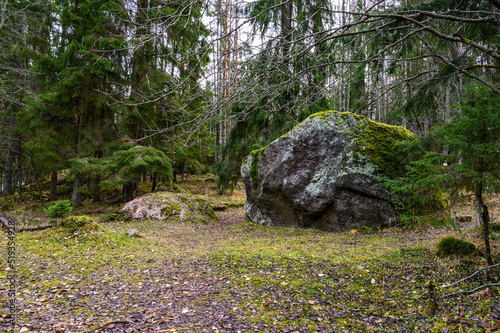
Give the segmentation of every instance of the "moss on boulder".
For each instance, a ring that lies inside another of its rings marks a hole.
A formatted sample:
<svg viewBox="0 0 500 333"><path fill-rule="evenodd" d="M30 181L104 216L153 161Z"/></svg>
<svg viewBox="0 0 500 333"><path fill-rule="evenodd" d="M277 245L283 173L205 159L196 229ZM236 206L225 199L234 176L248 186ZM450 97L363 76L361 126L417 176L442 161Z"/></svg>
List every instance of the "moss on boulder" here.
<svg viewBox="0 0 500 333"><path fill-rule="evenodd" d="M396 153L393 147L395 143L405 140L416 138L412 132L403 127L399 126L390 125L373 121L363 116L348 112L326 111L311 115L305 120L318 118L331 124L333 116L335 119L335 125L343 132L348 134L357 145L353 157L355 159L365 156L376 166L378 170L387 173L392 173L397 170L399 166L397 162Z"/></svg>
<svg viewBox="0 0 500 333"><path fill-rule="evenodd" d="M139 220L149 219L158 220L177 220L183 222L187 221L191 222L206 223L218 220L211 205L208 201L198 196L183 193L155 192L157 193L141 196L125 204L120 212L129 215L132 219Z"/></svg>
<svg viewBox="0 0 500 333"><path fill-rule="evenodd" d="M311 115L296 127L267 146L251 152L244 160L241 171L247 194L246 214L249 219L257 223L297 227L311 227L334 231L339 231L366 226L371 228L396 221L398 216L384 182L385 177L391 177L400 167L393 145L399 141L414 138L413 134L405 128L378 123L361 116L347 112L326 111Z"/></svg>

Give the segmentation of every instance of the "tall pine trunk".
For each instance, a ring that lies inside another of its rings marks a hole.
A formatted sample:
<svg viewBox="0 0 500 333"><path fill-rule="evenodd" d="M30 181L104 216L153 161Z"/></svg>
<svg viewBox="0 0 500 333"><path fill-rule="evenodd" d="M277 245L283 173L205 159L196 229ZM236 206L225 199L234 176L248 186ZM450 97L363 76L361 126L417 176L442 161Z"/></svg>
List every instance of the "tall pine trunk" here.
<svg viewBox="0 0 500 333"><path fill-rule="evenodd" d="M478 218L483 230L483 238L485 246L486 257L487 259L488 265L493 265L493 260L492 260L490 244L489 237L490 233L489 228L489 214L487 205L483 202L482 191L476 191L475 196L475 204L478 215Z"/></svg>
<svg viewBox="0 0 500 333"><path fill-rule="evenodd" d="M157 191L156 190L158 178L158 172L157 174L156 172L151 175L152 179L152 185L151 192Z"/></svg>
<svg viewBox="0 0 500 333"><path fill-rule="evenodd" d="M81 98L80 102L79 127L77 149L77 155L81 153L86 130L87 130L87 118L88 96L90 83L90 79L87 79L83 88L82 98ZM76 175L73 185L71 202L73 207L79 206L81 202L81 194L78 190L81 185L81 175Z"/></svg>
<svg viewBox="0 0 500 333"><path fill-rule="evenodd" d="M23 178L22 159L22 141L19 137L18 151L17 160L18 181L18 197L17 202L20 204L22 201L22 194Z"/></svg>
<svg viewBox="0 0 500 333"><path fill-rule="evenodd" d="M3 196L7 196L12 194L13 184L14 160L14 136L11 132L7 140L7 153L5 163L5 168L3 186ZM14 129L14 116L10 116L10 125L12 132Z"/></svg>
<svg viewBox="0 0 500 333"><path fill-rule="evenodd" d="M81 184L81 180L79 175L78 174L75 178L73 185L71 201L73 207L76 207L80 205L81 201L81 193L77 190L80 188Z"/></svg>
<svg viewBox="0 0 500 333"><path fill-rule="evenodd" d="M57 192L58 172L57 166L56 168L55 166L52 170L51 174L50 189L49 201L55 201L58 199Z"/></svg>

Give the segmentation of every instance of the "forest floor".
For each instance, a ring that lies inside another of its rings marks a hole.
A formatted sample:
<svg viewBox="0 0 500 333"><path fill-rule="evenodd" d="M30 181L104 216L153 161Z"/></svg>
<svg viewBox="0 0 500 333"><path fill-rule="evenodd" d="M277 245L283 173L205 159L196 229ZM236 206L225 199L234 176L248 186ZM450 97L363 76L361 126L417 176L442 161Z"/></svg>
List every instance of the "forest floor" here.
<svg viewBox="0 0 500 333"><path fill-rule="evenodd" d="M113 208L97 208L89 204L76 213L91 216L100 222L104 231L77 235L59 229L50 229L20 233L16 235L18 280L16 332L305 332L500 332L499 286L492 286L470 293L465 293L488 283L499 284L500 268L489 269L491 282L486 281L485 271L448 288L444 286L464 278L487 265L483 257L439 257L435 255L435 246L440 239L450 235L473 242L478 248L483 247L471 204L457 207L457 213L472 215L474 221L446 227L426 227L415 231L394 227L371 233L356 232L335 234L314 230L302 230L263 226L245 221L243 207L233 207L217 213L219 221L207 224L184 223L172 221L104 221ZM436 282L439 308L435 316L427 313L429 299L424 284L431 280ZM6 262L3 254L0 273L0 305L7 302ZM490 197L489 202L494 222L500 222L500 197ZM239 187L232 196L217 196L217 200L243 203L244 195ZM3 305L0 320L0 331L8 331L12 321ZM491 246L496 260L500 259L500 240L495 236ZM130 227L139 230L141 237L130 237L125 234ZM0 248L6 249L7 238L4 234L0 239Z"/></svg>

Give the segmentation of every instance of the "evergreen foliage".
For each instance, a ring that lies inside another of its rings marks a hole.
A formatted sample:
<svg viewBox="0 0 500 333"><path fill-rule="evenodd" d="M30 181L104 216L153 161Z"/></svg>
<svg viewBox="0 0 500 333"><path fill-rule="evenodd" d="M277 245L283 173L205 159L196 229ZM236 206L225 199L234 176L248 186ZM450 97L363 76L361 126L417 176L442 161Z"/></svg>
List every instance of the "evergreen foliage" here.
<svg viewBox="0 0 500 333"><path fill-rule="evenodd" d="M489 217L488 208L484 203L483 196L487 193L500 193L500 168L498 162L500 158L500 96L487 88L475 85L471 85L466 92L459 107L461 111L448 123L444 123L434 129L429 135L418 144L406 148L414 152L410 157L414 159L407 166L407 175L391 183L394 191L402 197L403 207L410 216L417 216L424 213L415 208L421 203L429 203L426 208L439 208L431 203L440 202L434 199L446 200L441 191L445 191L452 202L458 199L463 192L474 194L476 209L483 228L483 234L488 260L492 261L489 246Z"/></svg>
<svg viewBox="0 0 500 333"><path fill-rule="evenodd" d="M49 217L53 219L57 218L61 218L70 213L73 209L69 200L60 200L56 201L52 204L46 209L44 209L44 212L49 215Z"/></svg>
<svg viewBox="0 0 500 333"><path fill-rule="evenodd" d="M156 175L162 178L167 182L172 181L172 163L171 159L167 157L165 153L152 147L134 146L130 144L112 144L108 148L120 148L111 155L100 158L81 158L71 159L71 170L73 174L81 179L90 179L98 177L104 179L98 183L100 186L109 185L123 185L124 189L124 200L132 200L135 189L135 184L140 181L141 177L146 174Z"/></svg>

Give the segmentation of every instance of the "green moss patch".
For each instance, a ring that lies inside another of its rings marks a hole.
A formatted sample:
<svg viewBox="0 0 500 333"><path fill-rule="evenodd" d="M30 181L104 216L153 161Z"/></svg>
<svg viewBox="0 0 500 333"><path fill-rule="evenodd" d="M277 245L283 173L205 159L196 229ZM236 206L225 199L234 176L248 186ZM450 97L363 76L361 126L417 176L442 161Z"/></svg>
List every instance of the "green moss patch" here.
<svg viewBox="0 0 500 333"><path fill-rule="evenodd" d="M437 245L437 255L439 256L456 255L460 255L464 256L473 254L477 252L475 245L469 242L452 237L446 237L441 240Z"/></svg>
<svg viewBox="0 0 500 333"><path fill-rule="evenodd" d="M330 116L336 118L335 124L344 128L350 128L349 134L358 146L358 150L355 154L357 157L360 154L365 155L371 162L377 166L379 170L388 173L393 173L398 169L399 165L395 150L393 148L396 143L405 140L416 138L413 133L403 127L399 126L390 125L373 121L363 116L348 112L326 111L310 115L308 119L319 118L331 122ZM346 124L350 117L356 121L356 127L352 128L351 124Z"/></svg>

